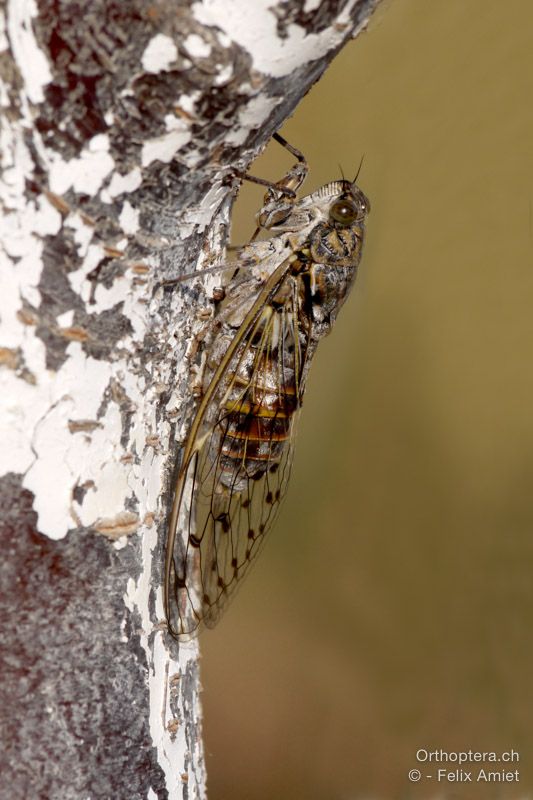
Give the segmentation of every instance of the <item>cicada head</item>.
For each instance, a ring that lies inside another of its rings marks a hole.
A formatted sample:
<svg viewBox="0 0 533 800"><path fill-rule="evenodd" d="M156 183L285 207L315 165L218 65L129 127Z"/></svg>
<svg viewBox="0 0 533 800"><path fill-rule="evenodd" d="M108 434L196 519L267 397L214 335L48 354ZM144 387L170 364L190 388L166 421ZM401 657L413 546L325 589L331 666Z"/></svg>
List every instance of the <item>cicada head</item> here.
<svg viewBox="0 0 533 800"><path fill-rule="evenodd" d="M309 235L309 250L313 261L330 266L338 266L357 265L359 261L364 237L365 222L370 208L368 199L355 183L344 180L325 185L310 196L315 210L315 223Z"/></svg>

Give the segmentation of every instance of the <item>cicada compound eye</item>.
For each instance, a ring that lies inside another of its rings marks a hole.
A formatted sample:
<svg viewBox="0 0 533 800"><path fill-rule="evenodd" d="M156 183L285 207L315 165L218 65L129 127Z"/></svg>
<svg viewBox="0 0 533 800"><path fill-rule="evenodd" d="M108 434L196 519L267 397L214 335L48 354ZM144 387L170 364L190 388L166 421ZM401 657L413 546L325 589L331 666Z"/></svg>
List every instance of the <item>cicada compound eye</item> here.
<svg viewBox="0 0 533 800"><path fill-rule="evenodd" d="M357 217L358 210L356 205L352 200L345 198L337 201L331 206L329 214L332 220L342 225L350 225Z"/></svg>

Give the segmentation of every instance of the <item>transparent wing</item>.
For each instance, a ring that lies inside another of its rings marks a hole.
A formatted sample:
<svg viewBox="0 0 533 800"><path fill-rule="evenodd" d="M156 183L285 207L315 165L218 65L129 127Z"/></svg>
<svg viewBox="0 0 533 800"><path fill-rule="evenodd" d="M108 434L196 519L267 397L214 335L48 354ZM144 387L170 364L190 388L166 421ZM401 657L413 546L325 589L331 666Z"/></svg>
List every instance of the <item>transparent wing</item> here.
<svg viewBox="0 0 533 800"><path fill-rule="evenodd" d="M301 377L306 356L306 340L294 282L287 288L287 268L281 265L267 282L232 340L225 357L210 382L192 425L176 487L176 492L167 546L165 606L170 629L175 636L186 637L195 633L201 624L213 626L257 555L278 514L289 480L293 450L293 438L301 393ZM274 296L283 298L274 310L270 304Z"/></svg>
<svg viewBox="0 0 533 800"><path fill-rule="evenodd" d="M266 535L273 525L287 487L292 459L292 442L285 447L281 460L273 461L259 479L249 478L244 490L220 485L222 441L213 433L207 445L189 461L186 477L193 491L194 502L184 513L184 524L175 537L170 595L172 631L179 636L194 634L202 622L210 628L214 625L263 544ZM210 445L214 438L218 452L215 463L211 462ZM218 427L225 426L222 419Z"/></svg>

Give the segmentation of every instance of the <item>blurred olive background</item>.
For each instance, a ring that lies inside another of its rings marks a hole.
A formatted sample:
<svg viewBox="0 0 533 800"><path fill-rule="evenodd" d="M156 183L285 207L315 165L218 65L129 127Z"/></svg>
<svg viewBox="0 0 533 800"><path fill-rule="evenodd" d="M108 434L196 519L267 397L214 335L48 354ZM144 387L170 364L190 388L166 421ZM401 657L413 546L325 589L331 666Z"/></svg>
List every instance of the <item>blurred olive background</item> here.
<svg viewBox="0 0 533 800"><path fill-rule="evenodd" d="M205 730L210 800L406 800L410 798L529 798L533 796L533 8L531 0L446 0L385 0L365 33L346 47L282 132L307 155L311 168L308 191L345 173L351 177L365 154L359 182L373 203L357 284L330 338L322 344L311 373L300 426L291 487L280 520L255 567L217 629L202 636ZM424 774L436 772L415 761L418 749L518 751L520 784L409 784L407 771L420 765ZM249 209L261 206L262 190L245 186L236 213L233 240L242 243L254 228ZM253 173L276 180L293 161L275 142L253 166Z"/></svg>

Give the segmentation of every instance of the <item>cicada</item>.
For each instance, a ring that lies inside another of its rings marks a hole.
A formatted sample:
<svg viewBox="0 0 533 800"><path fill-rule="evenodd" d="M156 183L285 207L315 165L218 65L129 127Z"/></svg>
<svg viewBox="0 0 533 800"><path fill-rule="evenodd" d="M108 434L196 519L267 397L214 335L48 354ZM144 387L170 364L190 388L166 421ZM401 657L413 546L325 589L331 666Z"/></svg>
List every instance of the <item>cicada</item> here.
<svg viewBox="0 0 533 800"><path fill-rule="evenodd" d="M202 625L213 626L255 558L278 515L290 476L296 423L305 390L309 369L319 341L328 334L353 284L361 256L369 201L353 180L336 180L299 199L296 194L307 174L307 164L302 154L278 135L274 135L298 160L277 184L254 179L269 186L257 218L258 228L251 242L238 251L237 270L225 291L225 298L218 306L205 343L203 389L185 445L176 483L166 550L164 604L170 632L176 637L189 638ZM265 238L255 238L260 230Z"/></svg>

